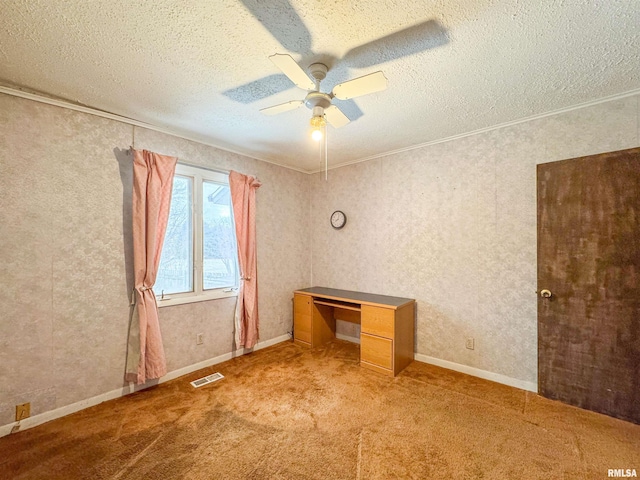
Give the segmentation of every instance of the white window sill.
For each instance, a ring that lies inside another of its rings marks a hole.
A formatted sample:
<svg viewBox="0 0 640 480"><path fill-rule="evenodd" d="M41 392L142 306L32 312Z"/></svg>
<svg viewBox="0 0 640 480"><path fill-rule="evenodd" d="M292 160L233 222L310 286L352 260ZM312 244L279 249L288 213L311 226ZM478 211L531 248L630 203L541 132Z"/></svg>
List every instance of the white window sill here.
<svg viewBox="0 0 640 480"><path fill-rule="evenodd" d="M231 297L237 297L238 293L238 288L232 289L224 289L216 290L197 295L191 294L193 293L179 294L165 295L164 300L156 296L157 303L159 308L176 305L199 302Z"/></svg>

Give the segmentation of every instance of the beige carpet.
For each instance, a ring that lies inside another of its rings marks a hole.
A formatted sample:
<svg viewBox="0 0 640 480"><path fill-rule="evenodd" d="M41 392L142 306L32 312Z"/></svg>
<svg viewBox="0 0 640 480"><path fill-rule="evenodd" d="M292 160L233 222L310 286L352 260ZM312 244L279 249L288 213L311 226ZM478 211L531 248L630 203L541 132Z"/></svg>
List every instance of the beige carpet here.
<svg viewBox="0 0 640 480"><path fill-rule="evenodd" d="M546 400L534 394L416 362L394 379L358 367L358 346L340 341L310 351L286 342L157 386L0 439L0 479L9 479L497 479L605 479L610 468L635 468L640 476L640 426ZM227 378L196 390L188 382L219 370Z"/></svg>

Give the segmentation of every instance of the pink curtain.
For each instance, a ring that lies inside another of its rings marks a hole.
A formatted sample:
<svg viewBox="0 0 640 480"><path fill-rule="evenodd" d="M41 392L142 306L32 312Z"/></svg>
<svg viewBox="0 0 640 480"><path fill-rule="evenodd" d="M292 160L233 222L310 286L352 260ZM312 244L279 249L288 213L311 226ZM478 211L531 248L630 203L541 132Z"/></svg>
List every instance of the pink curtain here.
<svg viewBox="0 0 640 480"><path fill-rule="evenodd" d="M252 348L257 342L259 338L257 267L256 240L255 198L256 190L262 185L256 178L231 171L229 177L238 248L238 254L241 280L237 300L235 316L235 333L236 347Z"/></svg>
<svg viewBox="0 0 640 480"><path fill-rule="evenodd" d="M173 181L177 158L161 155L144 150L134 150L133 221L133 240L135 292L139 323L131 327L139 327L139 351L135 343L136 335L130 335L130 349L127 364L126 380L142 384L148 379L158 378L166 374L166 364L159 322L157 305L153 288L156 278L169 214Z"/></svg>

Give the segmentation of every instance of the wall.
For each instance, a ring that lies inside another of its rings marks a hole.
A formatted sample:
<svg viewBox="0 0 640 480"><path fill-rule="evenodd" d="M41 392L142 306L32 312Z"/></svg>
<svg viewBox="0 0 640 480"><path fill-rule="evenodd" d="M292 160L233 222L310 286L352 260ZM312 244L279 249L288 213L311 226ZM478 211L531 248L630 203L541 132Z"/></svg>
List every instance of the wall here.
<svg viewBox="0 0 640 480"><path fill-rule="evenodd" d="M123 388L131 277L128 209L131 178L129 144L170 155L189 163L257 174L264 183L258 192L258 221L261 340L274 339L286 333L291 327L291 291L313 284L417 298L417 358L454 363L514 379L524 385L535 385L537 356L536 319L536 164L640 145L638 95L332 170L326 183L322 174L310 176L186 140L114 121L0 94L0 420L0 426L13 422L15 404L30 401L33 416ZM161 308L160 313L169 371L175 371L231 351L234 299L220 300ZM347 212L348 224L337 232L329 226L329 214L338 208ZM357 336L351 325L339 322L339 333ZM464 338L475 337L475 351L464 349ZM195 333L205 332L205 345L195 346Z"/></svg>
<svg viewBox="0 0 640 480"><path fill-rule="evenodd" d="M132 176L131 159L127 150L134 140L134 127L128 124L10 96L0 94L0 301L0 426L13 422L16 403L31 402L33 416L123 388L131 286L130 197ZM157 132L135 127L135 147L175 156L185 162L257 175L263 183L257 194L257 220L260 302L261 342L287 334L292 324L291 291L309 283L309 256L308 248L309 210L308 175ZM199 303L160 308L160 318L169 372L231 352L235 297ZM204 345L195 345L195 334L204 332Z"/></svg>
<svg viewBox="0 0 640 480"><path fill-rule="evenodd" d="M535 390L537 381L536 190L536 164L639 146L639 95L626 98L518 124L446 142L418 148L329 171L327 183L323 174L314 174L312 184L312 284L417 298L417 352L420 359L455 367L526 388ZM349 217L346 227L338 232L330 228L329 215L339 208ZM358 337L358 325L338 322L338 333ZM475 350L465 349L465 337L475 337Z"/></svg>

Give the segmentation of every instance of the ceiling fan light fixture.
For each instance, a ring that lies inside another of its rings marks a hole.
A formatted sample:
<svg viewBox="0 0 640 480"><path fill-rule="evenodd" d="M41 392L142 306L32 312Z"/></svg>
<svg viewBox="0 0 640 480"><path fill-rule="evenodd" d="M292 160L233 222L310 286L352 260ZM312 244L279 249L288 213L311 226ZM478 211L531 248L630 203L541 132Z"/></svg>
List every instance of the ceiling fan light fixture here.
<svg viewBox="0 0 640 480"><path fill-rule="evenodd" d="M313 115L310 121L311 131L311 135L312 139L318 142L323 138L324 134L324 130L326 127L326 121L323 113L319 115Z"/></svg>
<svg viewBox="0 0 640 480"><path fill-rule="evenodd" d="M323 137L323 135L322 130L318 129L314 129L311 134L312 139L317 142L319 142Z"/></svg>
<svg viewBox="0 0 640 480"><path fill-rule="evenodd" d="M309 123L311 126L311 137L318 143L324 136L324 130L327 126L327 122L324 118L324 110L320 107L315 107L313 110L313 115Z"/></svg>

